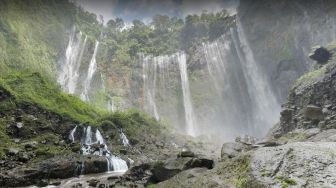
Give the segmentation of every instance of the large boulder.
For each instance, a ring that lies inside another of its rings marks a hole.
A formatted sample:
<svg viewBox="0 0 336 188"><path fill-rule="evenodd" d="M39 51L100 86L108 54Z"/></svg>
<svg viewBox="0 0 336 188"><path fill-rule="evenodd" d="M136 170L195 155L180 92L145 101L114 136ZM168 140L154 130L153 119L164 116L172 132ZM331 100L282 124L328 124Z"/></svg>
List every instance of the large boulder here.
<svg viewBox="0 0 336 188"><path fill-rule="evenodd" d="M336 147L336 142L322 142L318 143L308 142L297 142L275 147L260 148L254 152L251 163L252 174L256 179L267 186L276 187L292 186L299 187L334 187L336 180L336 163L335 159Z"/></svg>
<svg viewBox="0 0 336 188"><path fill-rule="evenodd" d="M316 61L320 64L324 64L327 63L330 58L331 58L332 54L325 48L320 46L315 46L317 47L313 47L312 51L309 55L310 58Z"/></svg>
<svg viewBox="0 0 336 188"><path fill-rule="evenodd" d="M221 157L222 159L231 158L238 156L240 153L248 150L248 146L242 143L235 142L233 143L227 143L223 144L221 151Z"/></svg>

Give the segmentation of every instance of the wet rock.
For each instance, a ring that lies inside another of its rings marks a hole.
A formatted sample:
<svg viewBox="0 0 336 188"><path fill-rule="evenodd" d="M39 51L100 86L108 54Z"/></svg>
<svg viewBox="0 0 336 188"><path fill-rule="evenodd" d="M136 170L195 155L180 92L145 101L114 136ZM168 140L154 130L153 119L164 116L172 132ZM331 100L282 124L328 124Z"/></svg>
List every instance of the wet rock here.
<svg viewBox="0 0 336 188"><path fill-rule="evenodd" d="M49 184L47 180L43 179L41 180L36 184L40 187L44 187L48 185Z"/></svg>
<svg viewBox="0 0 336 188"><path fill-rule="evenodd" d="M25 163L29 161L30 158L28 154L24 152L25 153L20 153L19 156L18 160L21 162Z"/></svg>
<svg viewBox="0 0 336 188"><path fill-rule="evenodd" d="M317 47L313 47L312 51L309 55L310 58L316 61L320 64L324 64L327 63L330 58L331 58L332 54L325 48L320 46L315 46Z"/></svg>
<svg viewBox="0 0 336 188"><path fill-rule="evenodd" d="M195 157L195 155L192 151L188 150L184 151L181 151L178 155L178 157Z"/></svg>
<svg viewBox="0 0 336 188"><path fill-rule="evenodd" d="M92 156L84 158L84 174L96 173L100 173L108 171L107 170L107 161L105 157L95 156Z"/></svg>
<svg viewBox="0 0 336 188"><path fill-rule="evenodd" d="M92 179L88 181L88 185L94 187L96 187L99 182L97 179Z"/></svg>
<svg viewBox="0 0 336 188"><path fill-rule="evenodd" d="M10 156L14 156L18 154L20 150L16 148L9 148L8 150L7 148L6 154Z"/></svg>
<svg viewBox="0 0 336 188"><path fill-rule="evenodd" d="M324 118L323 112L321 107L320 107L313 105L308 105L305 109L304 113L304 117L307 119L314 120L323 120Z"/></svg>

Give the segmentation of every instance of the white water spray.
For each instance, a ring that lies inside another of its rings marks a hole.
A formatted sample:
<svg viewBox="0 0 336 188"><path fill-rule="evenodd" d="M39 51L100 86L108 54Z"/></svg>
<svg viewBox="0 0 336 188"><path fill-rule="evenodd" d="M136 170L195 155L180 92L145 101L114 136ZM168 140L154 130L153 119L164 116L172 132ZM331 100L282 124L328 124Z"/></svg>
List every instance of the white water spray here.
<svg viewBox="0 0 336 188"><path fill-rule="evenodd" d="M185 53L179 53L177 56L177 61L178 59L180 73L181 79L181 83L183 95L183 101L185 113L186 126L186 130L187 134L194 136L196 135L194 114L191 99L191 97L189 85L188 73L187 70L186 57Z"/></svg>
<svg viewBox="0 0 336 188"><path fill-rule="evenodd" d="M73 94L75 93L78 82L79 74L79 68L80 68L83 55L86 45L87 39L87 35L83 41L82 36L82 32L76 33L76 29L75 26L69 37L69 40L68 45L66 50L64 62L61 63L61 68L58 77L57 81L61 86L64 91Z"/></svg>
<svg viewBox="0 0 336 188"><path fill-rule="evenodd" d="M84 83L84 87L83 91L80 96L80 98L84 101L89 101L89 92L91 85L92 80L95 73L97 69L96 58L97 53L99 45L99 43L100 42L96 41L93 55L90 62L88 70L86 79Z"/></svg>

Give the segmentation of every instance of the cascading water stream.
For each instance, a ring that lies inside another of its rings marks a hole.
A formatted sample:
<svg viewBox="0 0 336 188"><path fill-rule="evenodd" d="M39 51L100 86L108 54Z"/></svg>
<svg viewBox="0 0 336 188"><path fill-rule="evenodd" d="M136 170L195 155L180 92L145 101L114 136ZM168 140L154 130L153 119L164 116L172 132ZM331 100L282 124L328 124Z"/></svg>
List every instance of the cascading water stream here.
<svg viewBox="0 0 336 188"><path fill-rule="evenodd" d="M123 172L127 171L128 167L126 161L123 160L117 156L114 155L109 151L105 141L102 135L98 129L96 129L94 133L91 128L93 127L89 126L85 128L83 128L83 133L81 141L81 150L83 155L92 155L103 156L106 158L107 162L107 167L108 171L119 172ZM70 133L69 139L70 138L75 141L75 139L74 134L75 134L77 130L77 125ZM92 146L97 144L99 148L99 150L95 147ZM85 168L84 163L82 163L82 172L84 168Z"/></svg>
<svg viewBox="0 0 336 188"><path fill-rule="evenodd" d="M130 145L129 141L127 137L123 131L123 129L118 130L120 131L120 137L122 141L124 146L130 146Z"/></svg>
<svg viewBox="0 0 336 188"><path fill-rule="evenodd" d="M187 134L194 136L196 135L194 114L191 100L191 96L190 92L189 83L188 74L187 70L186 57L185 53L178 53L177 55L177 59L179 66L180 74L181 78L181 82L183 97L183 101L185 113L186 126L186 130Z"/></svg>
<svg viewBox="0 0 336 188"><path fill-rule="evenodd" d="M82 36L82 32L76 33L76 29L75 26L69 37L69 40L65 55L65 57L64 61L62 61L60 70L59 75L57 80L58 82L61 86L63 90L71 94L74 94L78 83L79 71L84 51L86 46L87 40L87 35L83 41Z"/></svg>
<svg viewBox="0 0 336 188"><path fill-rule="evenodd" d="M154 116L156 120L159 120L160 119L157 108L155 100L156 84L156 78L157 70L157 66L155 61L153 62L150 61L151 57L144 57L144 55L141 55L142 66L143 70L143 79L144 87L143 85L144 91L144 96L146 96L147 103L149 104L149 111L151 111L150 113ZM153 80L149 79L153 73L154 76L152 77L154 77Z"/></svg>
<svg viewBox="0 0 336 188"><path fill-rule="evenodd" d="M89 92L92 80L95 73L97 69L96 58L96 57L98 50L99 45L99 41L96 41L93 55L92 56L89 66L86 79L84 83L84 87L83 91L80 96L80 98L84 101L89 101Z"/></svg>

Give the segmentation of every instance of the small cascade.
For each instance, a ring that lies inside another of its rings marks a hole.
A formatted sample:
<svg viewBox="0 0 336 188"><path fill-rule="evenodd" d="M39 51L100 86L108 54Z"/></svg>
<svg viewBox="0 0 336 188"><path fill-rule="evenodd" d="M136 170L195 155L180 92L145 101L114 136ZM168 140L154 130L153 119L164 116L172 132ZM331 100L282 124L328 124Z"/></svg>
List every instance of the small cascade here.
<svg viewBox="0 0 336 188"><path fill-rule="evenodd" d="M116 111L115 106L113 100L113 98L112 98L108 101L107 106L108 111L113 112L115 112Z"/></svg>
<svg viewBox="0 0 336 188"><path fill-rule="evenodd" d="M178 61L179 65L180 74L181 78L181 82L183 97L183 101L185 113L186 126L186 130L187 134L194 136L195 136L196 132L195 131L195 122L193 110L189 85L188 74L187 70L186 57L185 53L179 53L177 56Z"/></svg>
<svg viewBox="0 0 336 188"><path fill-rule="evenodd" d="M74 129L70 132L69 138L72 142L73 144L75 141L75 136L74 135L77 129L77 124Z"/></svg>
<svg viewBox="0 0 336 188"><path fill-rule="evenodd" d="M127 171L128 167L126 161L125 161L117 156L113 155L108 149L107 145L100 131L97 129L94 131L92 131L92 126L87 126L89 127L83 128L83 133L81 143L81 150L83 155L92 155L103 156L106 158L107 162L107 167L108 171L119 172L123 172ZM72 136L76 133L77 129L77 127L75 127L71 132L69 138L73 138ZM84 167L84 163L82 163L82 172Z"/></svg>
<svg viewBox="0 0 336 188"><path fill-rule="evenodd" d="M69 37L69 40L65 55L65 59L60 63L60 69L59 74L57 80L58 82L61 86L64 91L73 94L75 93L78 82L79 74L79 68L80 68L83 55L86 46L87 40L87 35L83 41L82 32L76 33L76 28L74 27Z"/></svg>
<svg viewBox="0 0 336 188"><path fill-rule="evenodd" d="M98 53L99 42L97 41L96 40L94 52L93 54L88 68L87 75L86 79L84 83L84 88L82 93L80 94L80 98L84 101L89 101L89 92L91 85L92 80L95 73L97 69L96 59L97 51Z"/></svg>
<svg viewBox="0 0 336 188"><path fill-rule="evenodd" d="M120 129L119 133L120 131L120 137L122 141L124 146L130 146L130 145L129 141L127 137L123 131L123 129Z"/></svg>

